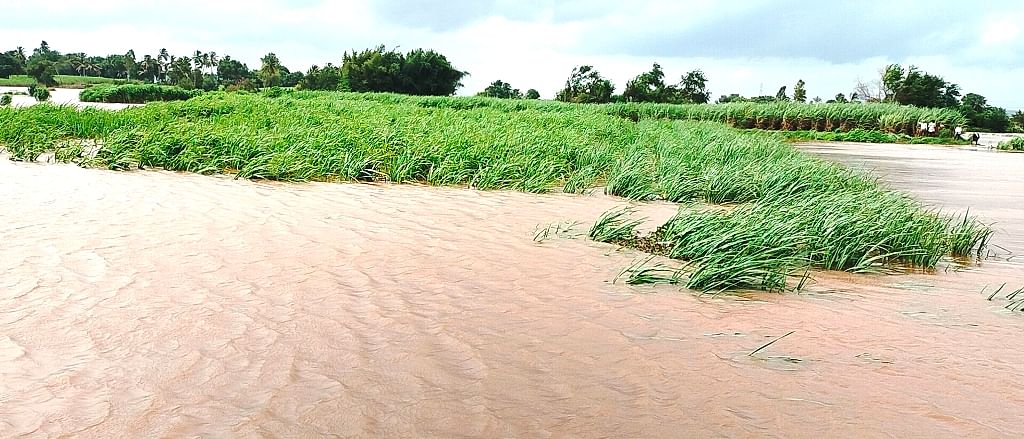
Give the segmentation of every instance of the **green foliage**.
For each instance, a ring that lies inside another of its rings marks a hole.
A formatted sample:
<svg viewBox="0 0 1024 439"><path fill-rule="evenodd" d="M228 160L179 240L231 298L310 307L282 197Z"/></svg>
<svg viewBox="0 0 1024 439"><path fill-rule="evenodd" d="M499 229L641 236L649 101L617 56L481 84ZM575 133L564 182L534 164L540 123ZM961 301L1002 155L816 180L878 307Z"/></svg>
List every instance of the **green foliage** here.
<svg viewBox="0 0 1024 439"><path fill-rule="evenodd" d="M202 92L194 90L188 90L175 86L148 84L125 84L123 85L98 85L83 90L80 94L80 100L84 102L129 103L138 104L155 101L165 101L186 100L196 96Z"/></svg>
<svg viewBox="0 0 1024 439"><path fill-rule="evenodd" d="M527 91L524 98L533 100L540 99L540 95L538 91L532 88L528 90Z"/></svg>
<svg viewBox="0 0 1024 439"><path fill-rule="evenodd" d="M29 95L36 99L39 102L48 101L51 95L50 90L46 86L38 85L34 85L29 87Z"/></svg>
<svg viewBox="0 0 1024 439"><path fill-rule="evenodd" d="M19 75L25 73L25 65L17 56L16 50L3 53L0 53L0 78L8 78L12 75Z"/></svg>
<svg viewBox="0 0 1024 439"><path fill-rule="evenodd" d="M793 99L795 102L804 103L807 101L807 98L805 86L805 82L801 79L799 79L796 84L793 91Z"/></svg>
<svg viewBox="0 0 1024 439"><path fill-rule="evenodd" d="M300 90L338 90L342 88L343 80L342 69L329 63L321 69L316 65L312 66L298 83L296 88Z"/></svg>
<svg viewBox="0 0 1024 439"><path fill-rule="evenodd" d="M427 96L447 96L452 94L462 85L461 80L468 73L455 69L444 56L431 50L416 49L405 55L393 50L386 50L382 45L375 48L352 53L346 52L343 57L342 74L350 90L357 92L391 92Z"/></svg>
<svg viewBox="0 0 1024 439"><path fill-rule="evenodd" d="M997 147L999 150L1018 151L1024 151L1024 137L1015 137L1011 139L999 143Z"/></svg>
<svg viewBox="0 0 1024 439"><path fill-rule="evenodd" d="M220 60L217 66L217 76L222 84L228 85L239 84L243 81L254 79L254 74L245 64L233 59L229 56L226 56Z"/></svg>
<svg viewBox="0 0 1024 439"><path fill-rule="evenodd" d="M666 85L664 81L664 73L660 65L656 63L654 63L650 72L646 72L639 75L627 83L623 96L624 100L628 102L643 102L666 103L673 101L677 92L674 88Z"/></svg>
<svg viewBox="0 0 1024 439"><path fill-rule="evenodd" d="M3 94L0 98L0 106L10 106L12 103L12 96L9 94Z"/></svg>
<svg viewBox="0 0 1024 439"><path fill-rule="evenodd" d="M567 80L563 89L557 93L556 100L564 102L577 103L606 103L610 101L614 88L611 82L601 76L599 72L589 65L575 67Z"/></svg>
<svg viewBox="0 0 1024 439"><path fill-rule="evenodd" d="M775 100L777 101L784 102L789 100L789 98L787 94L787 88L786 86L782 86L777 92L775 96Z"/></svg>
<svg viewBox="0 0 1024 439"><path fill-rule="evenodd" d="M1009 117L1004 109L988 105L985 97L974 93L968 93L963 98L958 109L967 119L969 126L973 128L993 132L1005 132L1009 126L1010 121Z"/></svg>
<svg viewBox="0 0 1024 439"><path fill-rule="evenodd" d="M883 74L882 80L886 101L921 107L942 108L949 108L957 106L960 90L958 85L947 82L941 77L924 72L912 65L908 68L904 68L898 64L891 64L886 67Z"/></svg>
<svg viewBox="0 0 1024 439"><path fill-rule="evenodd" d="M282 66L276 54L272 53L269 53L262 58L261 59L261 67L258 73L258 76L264 87L271 87L281 85Z"/></svg>
<svg viewBox="0 0 1024 439"><path fill-rule="evenodd" d="M693 70L684 75L679 85L679 100L676 102L686 103L703 104L709 102L711 93L706 87L707 79L702 70Z"/></svg>
<svg viewBox="0 0 1024 439"><path fill-rule="evenodd" d="M600 216L590 229L587 236L595 241L613 243L626 243L636 238L637 234L635 228L643 223L643 219L631 219L630 215L634 213L634 209L627 207L626 208L614 209L606 212Z"/></svg>
<svg viewBox="0 0 1024 439"><path fill-rule="evenodd" d="M904 134L898 134L873 130L864 130L856 128L847 132L837 131L811 131L807 130L797 131L786 131L782 133L788 141L825 141L848 142L884 143L919 144L967 144L968 142L962 139L954 138L948 130L936 137L917 137Z"/></svg>
<svg viewBox="0 0 1024 439"><path fill-rule="evenodd" d="M57 81L55 77L57 73L56 67L56 63L45 59L38 59L30 62L26 70L29 76L38 83L47 87L53 87L58 85Z"/></svg>
<svg viewBox="0 0 1024 439"><path fill-rule="evenodd" d="M768 103L740 102L723 104L699 104L683 105L630 103L608 105L607 110L613 114L633 120L654 118L661 119L712 121L726 123L739 128L755 128L767 130L779 130L848 131L854 129L873 130L913 135L918 123L924 121L935 121L947 126L965 125L966 120L958 111L950 109L932 109L876 103L852 103L808 104L789 102L772 102Z"/></svg>
<svg viewBox="0 0 1024 439"><path fill-rule="evenodd" d="M498 98L505 99L521 99L523 96L519 89L514 89L510 84L500 80L496 80L489 85L485 90L477 94L477 96Z"/></svg>

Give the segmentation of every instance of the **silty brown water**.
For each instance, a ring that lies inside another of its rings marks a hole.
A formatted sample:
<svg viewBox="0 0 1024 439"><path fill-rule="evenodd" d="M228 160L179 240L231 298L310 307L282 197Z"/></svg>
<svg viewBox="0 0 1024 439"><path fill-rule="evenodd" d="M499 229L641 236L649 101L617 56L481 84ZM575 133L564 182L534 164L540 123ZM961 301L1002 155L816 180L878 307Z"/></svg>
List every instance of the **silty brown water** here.
<svg viewBox="0 0 1024 439"><path fill-rule="evenodd" d="M590 221L623 200L600 196L536 195L411 186L339 184L269 184L164 172L123 173L0 160L0 437L750 437L1007 437L1022 434L1024 354L1017 343L1024 321L979 291L1006 282L1008 290L1024 286L1019 264L994 259L968 271L892 276L821 273L805 294L702 297L667 286L639 288L611 282L620 270L643 255L582 239L555 238L533 243L535 226L562 220ZM654 226L674 213L670 204L640 206ZM1021 229L1006 222L999 242L1014 243ZM997 210L980 196L969 200L980 216ZM792 330L792 334L750 357L750 351Z"/></svg>

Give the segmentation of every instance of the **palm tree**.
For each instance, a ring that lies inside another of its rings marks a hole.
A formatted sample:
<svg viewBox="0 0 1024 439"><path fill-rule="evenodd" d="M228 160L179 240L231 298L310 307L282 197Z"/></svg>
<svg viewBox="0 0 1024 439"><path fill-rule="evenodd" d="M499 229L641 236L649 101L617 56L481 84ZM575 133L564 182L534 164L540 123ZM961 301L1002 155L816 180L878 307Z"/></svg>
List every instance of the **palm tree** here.
<svg viewBox="0 0 1024 439"><path fill-rule="evenodd" d="M208 67L211 69L211 74L215 74L216 70L215 69L219 63L219 59L216 53L212 51L207 54Z"/></svg>
<svg viewBox="0 0 1024 439"><path fill-rule="evenodd" d="M69 54L68 58L69 58L71 66L78 72L80 76L84 76L85 67L87 66L88 62L85 53L76 53L72 54Z"/></svg>
<svg viewBox="0 0 1024 439"><path fill-rule="evenodd" d="M280 80L281 64L275 53L268 53L265 57L261 58L262 65L259 71L259 75L264 87L270 87L278 85Z"/></svg>
<svg viewBox="0 0 1024 439"><path fill-rule="evenodd" d="M15 56L20 60L22 64L26 63L27 59L24 47L20 46L18 46L15 52Z"/></svg>
<svg viewBox="0 0 1024 439"><path fill-rule="evenodd" d="M161 48L157 57L160 64L160 81L166 81L166 78L170 63L172 58L169 54L166 48Z"/></svg>
<svg viewBox="0 0 1024 439"><path fill-rule="evenodd" d="M137 65L134 50L129 50L124 57L124 65L127 77L128 80L132 79L132 72L137 70Z"/></svg>
<svg viewBox="0 0 1024 439"><path fill-rule="evenodd" d="M143 60L140 64L140 70L145 76L148 81L156 82L159 76L160 64L158 60L149 55L145 55Z"/></svg>
<svg viewBox="0 0 1024 439"><path fill-rule="evenodd" d="M202 69L205 64L203 60L203 54L200 50L196 50L193 55L192 60L196 69Z"/></svg>

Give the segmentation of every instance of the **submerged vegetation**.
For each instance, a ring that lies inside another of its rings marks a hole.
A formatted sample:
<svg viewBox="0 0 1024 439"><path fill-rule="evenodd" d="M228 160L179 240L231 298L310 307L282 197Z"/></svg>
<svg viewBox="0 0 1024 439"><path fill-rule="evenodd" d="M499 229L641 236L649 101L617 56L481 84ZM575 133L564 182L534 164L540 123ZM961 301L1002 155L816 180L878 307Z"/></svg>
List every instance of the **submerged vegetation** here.
<svg viewBox="0 0 1024 439"><path fill-rule="evenodd" d="M871 130L863 130L858 128L847 132L837 131L786 131L781 133L787 140L800 142L811 141L885 143L918 144L940 144L945 145L968 144L969 142L960 138L952 137L940 137L914 136Z"/></svg>
<svg viewBox="0 0 1024 439"><path fill-rule="evenodd" d="M997 147L999 150L1016 151L1024 151L1024 137L1016 137L999 143Z"/></svg>
<svg viewBox="0 0 1024 439"><path fill-rule="evenodd" d="M183 102L165 102L114 112L47 105L0 110L0 143L15 159L34 160L42 153L55 150L62 159L110 169L158 168L204 173L235 173L238 177L290 180L425 182L436 185L464 185L481 189L579 192L604 185L608 193L632 199L661 199L677 202L699 201L737 205L730 209L685 209L646 240L638 240L629 211L613 212L603 217L589 234L594 239L625 244L636 243L643 250L690 262L687 286L701 290L739 288L785 289L789 281L812 267L856 271L869 270L894 263L933 268L944 253L971 254L984 245L991 231L972 218L952 221L854 171L802 154L775 135L739 131L718 123L673 120L653 111L622 118L624 110L668 108L636 105L577 105L553 102L321 92L286 92L276 88L263 94L210 92ZM97 145L95 154L81 154L82 144Z"/></svg>
<svg viewBox="0 0 1024 439"><path fill-rule="evenodd" d="M79 96L81 101L86 102L125 103L138 104L155 101L167 101L186 100L196 96L201 92L197 90L188 90L175 86L151 84L124 84L122 85L98 85L82 90Z"/></svg>

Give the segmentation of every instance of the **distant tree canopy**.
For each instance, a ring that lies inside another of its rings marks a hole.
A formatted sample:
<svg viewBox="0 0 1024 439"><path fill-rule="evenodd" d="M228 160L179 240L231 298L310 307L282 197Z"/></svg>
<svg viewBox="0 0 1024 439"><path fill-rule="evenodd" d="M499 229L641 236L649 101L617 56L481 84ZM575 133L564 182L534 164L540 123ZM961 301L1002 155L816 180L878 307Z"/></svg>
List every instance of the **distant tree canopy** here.
<svg viewBox="0 0 1024 439"><path fill-rule="evenodd" d="M589 65L575 67L567 80L566 79L565 87L557 93L556 98L558 101L577 103L606 103L610 101L615 87L610 81L602 77L599 72Z"/></svg>
<svg viewBox="0 0 1024 439"><path fill-rule="evenodd" d="M527 90L525 97L527 99L540 99L540 95L538 91L535 89L530 88L532 89Z"/></svg>
<svg viewBox="0 0 1024 439"><path fill-rule="evenodd" d="M352 53L346 52L343 57L342 74L351 91L360 92L391 92L418 95L430 95L443 96L452 95L462 85L461 80L468 74L453 67L446 57L432 50L415 49L404 55L394 50L386 50L383 45L374 48Z"/></svg>
<svg viewBox="0 0 1024 439"><path fill-rule="evenodd" d="M807 97L806 93L805 82L800 78L795 85L793 92L793 101L803 103L807 101Z"/></svg>
<svg viewBox="0 0 1024 439"><path fill-rule="evenodd" d="M915 66L904 68L898 64L891 64L886 67L882 75L882 81L886 101L907 105L913 105L921 107L947 108L956 107L960 94L959 86L945 81L942 77L921 71Z"/></svg>
<svg viewBox="0 0 1024 439"><path fill-rule="evenodd" d="M969 126L989 131L998 132L1006 131L1010 123L1010 118L1004 109L988 105L985 97L974 93L968 93L963 98L958 109L968 120Z"/></svg>
<svg viewBox="0 0 1024 439"><path fill-rule="evenodd" d="M25 65L23 61L17 57L17 52L12 50L4 53L0 53L0 78L7 78L12 75L16 75L25 74Z"/></svg>
<svg viewBox="0 0 1024 439"><path fill-rule="evenodd" d="M481 96L508 99L520 99L524 97L522 93L519 89L514 89L510 84L501 80L497 80L493 82L481 92L476 95Z"/></svg>
<svg viewBox="0 0 1024 439"><path fill-rule="evenodd" d="M47 87L52 87L57 85L57 81L55 77L57 73L56 63L47 59L40 58L38 59L30 60L26 70L29 76L35 79L37 83L41 84Z"/></svg>
<svg viewBox="0 0 1024 439"><path fill-rule="evenodd" d="M322 68L315 65L311 66L310 68L298 83L297 88L304 90L340 90L345 88L343 86L344 82L341 68L329 63Z"/></svg>
<svg viewBox="0 0 1024 439"><path fill-rule="evenodd" d="M623 100L631 102L680 103L708 103L711 94L706 87L707 80L702 71L696 70L686 73L677 85L667 85L664 80L665 75L660 65L654 62L651 71L642 73L628 82L622 96Z"/></svg>

